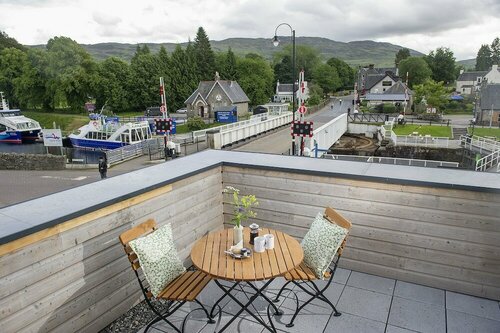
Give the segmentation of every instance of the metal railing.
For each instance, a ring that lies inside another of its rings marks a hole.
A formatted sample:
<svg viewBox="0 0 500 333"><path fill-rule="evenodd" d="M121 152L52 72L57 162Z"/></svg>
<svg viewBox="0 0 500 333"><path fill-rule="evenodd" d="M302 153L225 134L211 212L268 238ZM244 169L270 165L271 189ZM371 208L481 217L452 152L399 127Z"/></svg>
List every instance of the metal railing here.
<svg viewBox="0 0 500 333"><path fill-rule="evenodd" d="M116 149L105 151L106 159L108 164L112 164L130 159L135 157L144 155L151 151L151 150L160 149L160 147L163 147L163 138L154 138L139 143L127 145Z"/></svg>
<svg viewBox="0 0 500 333"><path fill-rule="evenodd" d="M356 114L349 114L348 117L348 121L351 122L375 123L384 123L384 122L389 120L390 117L394 117L396 115L392 114L388 114L368 113L358 113Z"/></svg>
<svg viewBox="0 0 500 333"><path fill-rule="evenodd" d="M459 168L459 162L454 162L431 160L414 159L400 158L384 157L366 156L348 155L328 154L323 154L324 158L329 159L350 161L372 163L399 165L415 166L422 167L444 167Z"/></svg>
<svg viewBox="0 0 500 333"><path fill-rule="evenodd" d="M478 171L487 171L495 167L496 166L495 172L500 172L500 150L498 150L486 156L485 156L480 159L476 161L476 166L475 170Z"/></svg>
<svg viewBox="0 0 500 333"><path fill-rule="evenodd" d="M464 148L481 153L489 154L498 150L500 150L500 142L493 139L486 138L478 136L473 136L471 137L463 134L460 138L461 144Z"/></svg>

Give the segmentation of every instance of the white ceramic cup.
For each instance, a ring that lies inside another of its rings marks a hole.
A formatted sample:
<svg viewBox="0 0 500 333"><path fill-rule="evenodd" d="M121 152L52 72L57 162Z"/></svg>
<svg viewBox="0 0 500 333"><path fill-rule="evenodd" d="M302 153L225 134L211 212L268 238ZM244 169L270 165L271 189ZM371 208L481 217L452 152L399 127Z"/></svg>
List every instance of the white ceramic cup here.
<svg viewBox="0 0 500 333"><path fill-rule="evenodd" d="M254 238L254 251L258 253L260 253L265 252L266 248L266 238L262 236L261 236Z"/></svg>
<svg viewBox="0 0 500 333"><path fill-rule="evenodd" d="M274 235L270 234L266 234L263 236L266 240L265 244L265 248L269 250L274 249Z"/></svg>

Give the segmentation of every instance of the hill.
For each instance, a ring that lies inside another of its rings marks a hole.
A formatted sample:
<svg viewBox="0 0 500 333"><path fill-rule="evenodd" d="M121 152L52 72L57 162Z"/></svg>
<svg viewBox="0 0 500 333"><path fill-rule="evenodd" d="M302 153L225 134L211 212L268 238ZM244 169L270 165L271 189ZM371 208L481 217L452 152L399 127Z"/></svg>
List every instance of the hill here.
<svg viewBox="0 0 500 333"><path fill-rule="evenodd" d="M470 59L462 60L455 62L459 65L463 65L466 70L473 70L475 67L476 63L476 59L474 58L475 59Z"/></svg>
<svg viewBox="0 0 500 333"><path fill-rule="evenodd" d="M333 56L341 59L352 65L364 65L372 63L380 67L387 67L394 66L395 53L403 46L382 42L366 41L340 42L318 37L296 37L296 45L305 45L317 48L325 61ZM231 38L219 41L210 41L212 49L217 52L226 52L229 47L237 54L242 56L248 53L254 53L259 54L270 61L276 51L291 43L290 36L280 37L281 44L278 47L274 47L270 38ZM137 44L113 43L100 43L98 44L81 44L88 52L98 60L102 60L111 56L115 56L130 61L136 50ZM152 52L158 52L162 45L166 48L169 53L173 51L177 44L171 43L144 43L149 47ZM411 56L422 56L423 54L414 50L410 50ZM184 48L188 43L181 43ZM43 47L43 45L38 45L34 47Z"/></svg>

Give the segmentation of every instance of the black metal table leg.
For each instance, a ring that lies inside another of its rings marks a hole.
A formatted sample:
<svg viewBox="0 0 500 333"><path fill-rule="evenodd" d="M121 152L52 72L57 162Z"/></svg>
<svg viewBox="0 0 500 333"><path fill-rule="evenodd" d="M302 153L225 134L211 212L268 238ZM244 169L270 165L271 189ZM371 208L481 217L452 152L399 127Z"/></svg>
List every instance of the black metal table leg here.
<svg viewBox="0 0 500 333"><path fill-rule="evenodd" d="M272 301L263 294L263 292L267 287L274 279L270 279L260 289L248 282L247 283L257 292L249 298L248 302L244 304L237 299L231 292L234 288L240 282L236 282L231 288L229 288L223 285L217 280L214 281L225 294L218 300L218 302L226 296L230 297L233 300L238 304L241 308L218 332L221 333L230 326L232 322L234 322L243 311L245 311L249 314L263 326L272 333L277 333L271 318L268 314L271 326L267 325L261 318L248 309L248 308L259 296L263 296L264 299L275 307ZM245 292L242 288L242 292L246 293ZM278 312L277 308L274 309Z"/></svg>

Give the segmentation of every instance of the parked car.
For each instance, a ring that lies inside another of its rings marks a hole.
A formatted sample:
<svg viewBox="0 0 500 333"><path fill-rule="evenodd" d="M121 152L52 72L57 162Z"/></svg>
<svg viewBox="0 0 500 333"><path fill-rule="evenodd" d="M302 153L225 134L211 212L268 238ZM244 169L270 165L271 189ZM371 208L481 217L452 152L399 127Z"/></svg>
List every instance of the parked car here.
<svg viewBox="0 0 500 333"><path fill-rule="evenodd" d="M148 107L145 112L145 116L150 117L159 117L163 115L161 111L160 112L160 107Z"/></svg>
<svg viewBox="0 0 500 333"><path fill-rule="evenodd" d="M177 110L176 109L176 113L187 113L187 108L181 108Z"/></svg>

